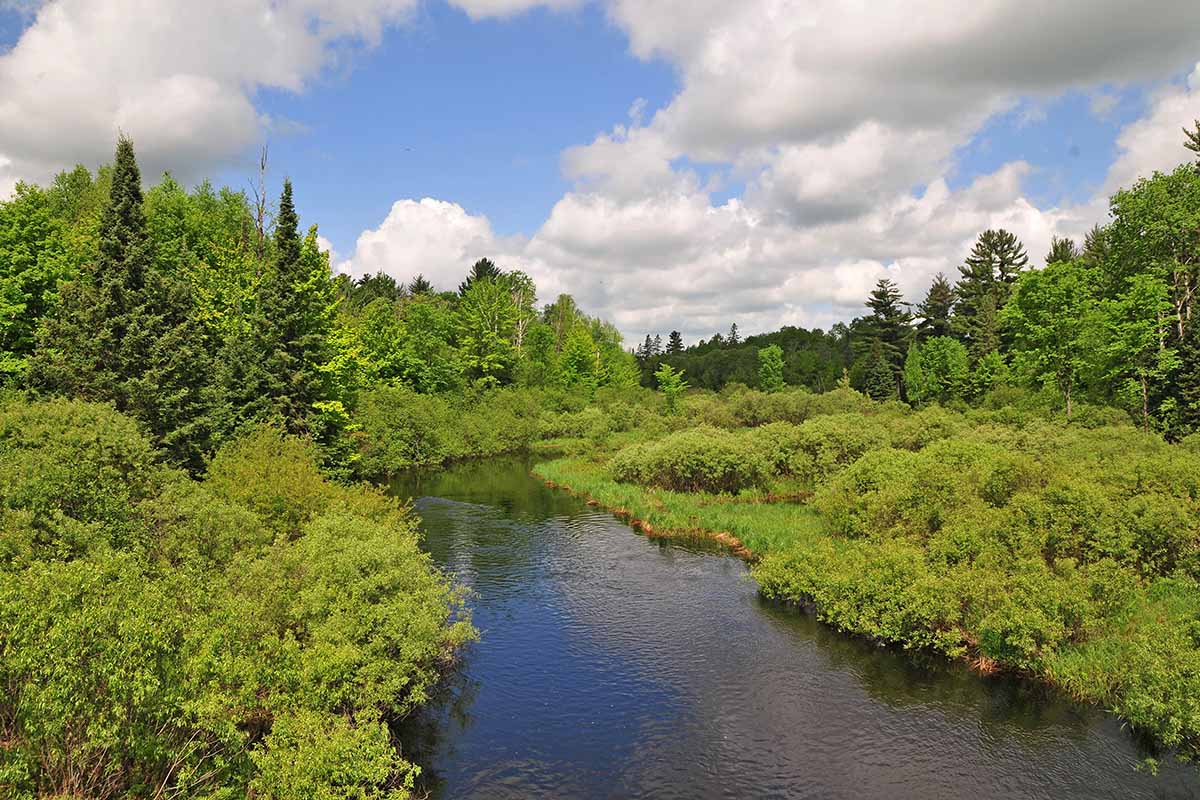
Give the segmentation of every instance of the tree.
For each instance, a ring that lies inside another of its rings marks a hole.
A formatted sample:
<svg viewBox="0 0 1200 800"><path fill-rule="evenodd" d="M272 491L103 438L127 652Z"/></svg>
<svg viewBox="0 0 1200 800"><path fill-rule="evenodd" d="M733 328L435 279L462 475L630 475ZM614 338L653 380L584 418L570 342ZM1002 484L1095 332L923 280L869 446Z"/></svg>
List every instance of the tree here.
<svg viewBox="0 0 1200 800"><path fill-rule="evenodd" d="M1196 129L1191 131L1184 129L1185 138L1184 147L1196 154L1197 168L1200 169L1200 120L1196 120L1194 124Z"/></svg>
<svg viewBox="0 0 1200 800"><path fill-rule="evenodd" d="M555 346L557 352L561 352L568 336L573 329L577 318L580 314L572 296L567 294L560 294L555 302L545 307L543 314L543 321L550 326L555 336Z"/></svg>
<svg viewBox="0 0 1200 800"><path fill-rule="evenodd" d="M422 274L418 273L410 282L407 288L410 296L433 294L433 286Z"/></svg>
<svg viewBox="0 0 1200 800"><path fill-rule="evenodd" d="M911 334L910 324L912 316L902 308L902 296L896 284L889 279L883 278L878 281L866 304L873 312L865 321L866 343L874 357L882 360L892 372L893 394L900 384L904 358Z"/></svg>
<svg viewBox="0 0 1200 800"><path fill-rule="evenodd" d="M966 392L969 375L969 356L964 344L949 336L937 336L910 347L904 366L904 377L907 396L910 402L917 405L935 401L944 403L962 398Z"/></svg>
<svg viewBox="0 0 1200 800"><path fill-rule="evenodd" d="M1051 242L1051 246L1045 258L1046 265L1063 262L1073 261L1081 256L1080 252L1073 240L1067 237L1061 237L1053 236Z"/></svg>
<svg viewBox="0 0 1200 800"><path fill-rule="evenodd" d="M758 351L759 371L759 389L768 392L778 392L785 388L785 383L783 375L784 361L782 349L776 345L770 345Z"/></svg>
<svg viewBox="0 0 1200 800"><path fill-rule="evenodd" d="M947 336L951 334L951 317L955 301L954 289L943 274L939 273L935 278L928 291L925 299L918 307L917 316L919 320L916 329L917 338L923 340L932 337Z"/></svg>
<svg viewBox="0 0 1200 800"><path fill-rule="evenodd" d="M663 353L663 347L661 337L656 334L652 340L651 353L653 357L661 356Z"/></svg>
<svg viewBox="0 0 1200 800"><path fill-rule="evenodd" d="M517 316L517 310L508 287L503 281L495 278L481 278L470 282L462 296L458 309L459 327L459 342L466 376L484 387L495 387L509 381L518 352L513 345Z"/></svg>
<svg viewBox="0 0 1200 800"><path fill-rule="evenodd" d="M676 330L672 330L669 335L666 353L669 355L679 355L685 350L680 332Z"/></svg>
<svg viewBox="0 0 1200 800"><path fill-rule="evenodd" d="M655 377L659 391L663 393L665 400L665 412L669 415L677 414L679 401L689 385L684 378L683 370L676 370L664 361L655 373Z"/></svg>
<svg viewBox="0 0 1200 800"><path fill-rule="evenodd" d="M482 258L473 264L465 280L460 284L459 289L460 296L464 296L469 288L478 280L491 279L497 279L502 275L501 271L490 259Z"/></svg>
<svg viewBox="0 0 1200 800"><path fill-rule="evenodd" d="M1049 264L1045 269L1028 272L1022 275L1000 317L1013 339L1014 368L1035 382L1054 384L1063 395L1067 418L1071 419L1074 390L1087 369L1089 349L1085 345L1086 327L1094 314L1096 280L1093 272L1080 261L1060 261Z"/></svg>
<svg viewBox="0 0 1200 800"><path fill-rule="evenodd" d="M210 374L210 361L189 285L175 276L162 274L156 266L155 253L146 220L140 177L132 143L124 136L118 141L108 202L100 218L98 252L91 268L63 287L61 302L56 312L40 329L29 378L31 387L85 399L109 401L139 420L176 463L199 469L208 438L208 404L205 390Z"/></svg>
<svg viewBox="0 0 1200 800"><path fill-rule="evenodd" d="M879 401L897 398L897 384L895 367L884 352L881 342L875 339L866 358L864 369L864 391L871 399Z"/></svg>
<svg viewBox="0 0 1200 800"><path fill-rule="evenodd" d="M586 325L578 321L569 336L561 354L560 363L560 380L564 388L572 389L576 388L593 392L599 384L598 366L599 354L596 344Z"/></svg>
<svg viewBox="0 0 1200 800"><path fill-rule="evenodd" d="M1028 265L1028 257L1023 246L1014 234L1002 229L988 229L980 235L965 263L959 267L961 277L956 287L957 302L955 307L954 326L977 358L994 349L991 342L980 341L992 336L996 330L988 313L999 313L1008 300L1012 285L1020 274Z"/></svg>
<svg viewBox="0 0 1200 800"><path fill-rule="evenodd" d="M1153 395L1170 382L1181 363L1179 350L1166 344L1169 334L1172 307L1168 285L1159 277L1151 274L1140 274L1132 279L1128 288L1120 297L1103 301L1100 305L1100 321L1103 328L1100 350L1104 359L1102 379L1116 389L1116 394L1128 407L1138 410L1144 428L1148 430L1150 426ZM1179 385L1184 401L1195 394L1194 381L1184 380Z"/></svg>
<svg viewBox="0 0 1200 800"><path fill-rule="evenodd" d="M732 347L739 345L741 341L738 330L737 323L732 323L729 333L726 339L726 345Z"/></svg>
<svg viewBox="0 0 1200 800"><path fill-rule="evenodd" d="M536 287L532 278L522 271L513 271L503 275L500 279L508 289L516 313L513 342L518 352L523 350L525 336L530 326L537 320L536 305Z"/></svg>
<svg viewBox="0 0 1200 800"><path fill-rule="evenodd" d="M29 358L34 350L38 325L57 303L57 282L68 277L69 263L63 241L62 222L53 215L48 192L20 182L9 201L0 203L0 382L15 384L24 380Z"/></svg>

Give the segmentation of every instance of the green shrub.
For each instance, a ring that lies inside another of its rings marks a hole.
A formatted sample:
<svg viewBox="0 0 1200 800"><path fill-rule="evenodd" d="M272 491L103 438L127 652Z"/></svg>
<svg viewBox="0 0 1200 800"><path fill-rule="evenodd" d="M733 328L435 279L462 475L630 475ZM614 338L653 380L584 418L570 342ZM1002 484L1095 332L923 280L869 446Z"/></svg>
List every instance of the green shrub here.
<svg viewBox="0 0 1200 800"><path fill-rule="evenodd" d="M699 427L672 434L656 442L634 445L621 450L612 460L610 468L615 480L685 492L737 493L745 489L762 486L771 472L766 459L756 451L751 441L745 437L716 428Z"/></svg>
<svg viewBox="0 0 1200 800"><path fill-rule="evenodd" d="M203 484L156 466L147 444L122 416L101 405L50 403L0 411L0 470L7 488L0 516L0 707L5 739L0 751L0 782L14 797L65 796L108 799L163 795L209 797L405 797L415 770L399 756L387 725L425 701L452 652L474 635L461 596L418 547L416 524L405 507L371 487L338 485L322 478L314 445L264 426L218 452ZM57 531L82 527L94 535L87 546L66 552L38 520L54 521ZM80 488L64 484L77 462L98 469L97 480Z"/></svg>

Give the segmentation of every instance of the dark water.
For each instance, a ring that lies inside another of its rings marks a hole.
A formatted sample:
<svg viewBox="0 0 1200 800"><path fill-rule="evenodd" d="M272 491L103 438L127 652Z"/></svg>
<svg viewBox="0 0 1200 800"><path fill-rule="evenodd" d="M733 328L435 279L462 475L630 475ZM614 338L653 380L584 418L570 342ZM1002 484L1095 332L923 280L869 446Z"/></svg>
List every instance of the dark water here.
<svg viewBox="0 0 1200 800"><path fill-rule="evenodd" d="M615 519L528 477L529 463L515 458L471 464L395 484L395 493L416 498L429 553L475 593L471 606L482 640L469 648L444 697L405 730L410 757L425 765L425 787L435 798L597 798L644 797L703 798L1103 798L1200 797L1195 769L1166 763L1156 778L1133 769L1146 754L1116 721L1093 709L1074 706L1037 687L1006 679L983 679L941 659L922 661L831 632L802 613L761 602L743 564L731 557L648 540Z"/></svg>

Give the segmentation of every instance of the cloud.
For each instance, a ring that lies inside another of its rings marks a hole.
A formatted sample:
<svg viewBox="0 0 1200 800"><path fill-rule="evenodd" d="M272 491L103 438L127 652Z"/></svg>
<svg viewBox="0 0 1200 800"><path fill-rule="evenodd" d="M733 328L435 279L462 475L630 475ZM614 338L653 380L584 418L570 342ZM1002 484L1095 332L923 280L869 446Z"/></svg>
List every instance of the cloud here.
<svg viewBox="0 0 1200 800"><path fill-rule="evenodd" d="M582 5L586 0L450 0L450 4L463 10L473 19L497 18L510 17L540 7L555 10L562 10L574 8Z"/></svg>
<svg viewBox="0 0 1200 800"><path fill-rule="evenodd" d="M342 58L348 46L377 44L386 26L404 20L418 0L209 0L203 3L180 0L56 0L44 3L13 48L0 56L0 155L0 183L18 178L43 181L58 170L78 162L93 165L110 159L118 130L134 138L144 170L151 175L169 168L198 177L242 154L262 137L270 121L255 110L254 95L261 87L299 91L323 69Z"/></svg>

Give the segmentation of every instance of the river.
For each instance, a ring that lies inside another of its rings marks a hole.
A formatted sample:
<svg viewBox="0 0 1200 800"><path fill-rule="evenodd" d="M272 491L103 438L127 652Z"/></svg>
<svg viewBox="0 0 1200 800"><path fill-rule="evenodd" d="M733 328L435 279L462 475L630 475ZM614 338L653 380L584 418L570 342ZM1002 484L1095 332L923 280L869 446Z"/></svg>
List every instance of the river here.
<svg viewBox="0 0 1200 800"><path fill-rule="evenodd" d="M743 563L725 554L644 538L620 521L530 477L528 459L512 458L470 463L395 482L393 493L414 499L428 551L439 565L473 592L470 604L482 639L468 648L440 698L405 726L406 756L424 765L423 787L435 798L1056 798L1200 798L1200 771L1166 761L1156 777L1133 769L1146 753L1114 717L1066 701L1042 687L1004 677L982 678L958 664L901 653L831 631L807 614L761 601Z"/></svg>

